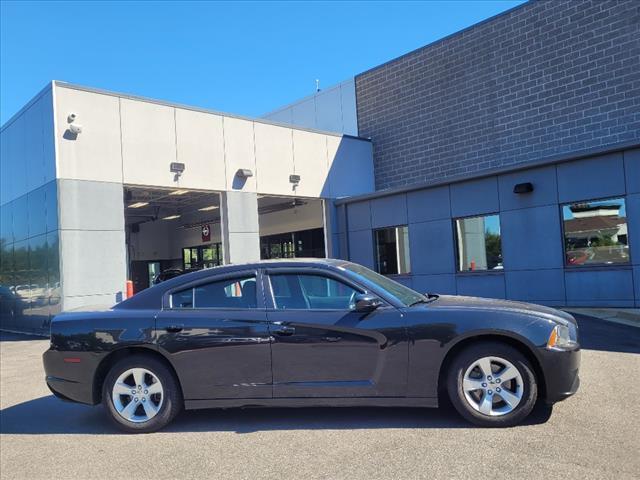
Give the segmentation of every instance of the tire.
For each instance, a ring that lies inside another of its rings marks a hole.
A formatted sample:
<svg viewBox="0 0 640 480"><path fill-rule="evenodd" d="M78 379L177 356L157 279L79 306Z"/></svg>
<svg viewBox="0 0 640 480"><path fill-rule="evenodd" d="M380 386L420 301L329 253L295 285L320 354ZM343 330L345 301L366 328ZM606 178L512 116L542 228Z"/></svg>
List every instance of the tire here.
<svg viewBox="0 0 640 480"><path fill-rule="evenodd" d="M522 353L509 345L498 342L482 342L470 346L459 353L453 360L447 373L447 390L452 404L462 417L468 421L482 427L509 427L519 424L530 414L536 403L538 393L536 376L530 363ZM488 367L492 373L487 374ZM500 376L504 374L504 381Z"/></svg>
<svg viewBox="0 0 640 480"><path fill-rule="evenodd" d="M102 392L102 402L108 417L121 429L129 433L147 433L156 431L164 427L173 420L182 409L183 401L180 387L173 373L165 363L154 357L142 354L137 354L124 358L115 363L109 371L104 382ZM140 384L140 389L136 383Z"/></svg>

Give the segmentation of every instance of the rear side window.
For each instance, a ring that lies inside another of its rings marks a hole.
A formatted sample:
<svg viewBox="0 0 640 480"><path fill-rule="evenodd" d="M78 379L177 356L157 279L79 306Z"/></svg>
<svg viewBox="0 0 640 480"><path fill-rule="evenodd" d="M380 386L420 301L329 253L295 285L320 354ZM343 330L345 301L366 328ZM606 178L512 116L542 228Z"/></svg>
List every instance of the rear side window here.
<svg viewBox="0 0 640 480"><path fill-rule="evenodd" d="M171 304L173 308L193 308L193 289L184 290L171 294Z"/></svg>
<svg viewBox="0 0 640 480"><path fill-rule="evenodd" d="M171 302L172 308L227 308L231 309L246 308L257 308L257 295L256 280L255 276L247 276L249 277L232 278L200 285L196 287L171 294Z"/></svg>

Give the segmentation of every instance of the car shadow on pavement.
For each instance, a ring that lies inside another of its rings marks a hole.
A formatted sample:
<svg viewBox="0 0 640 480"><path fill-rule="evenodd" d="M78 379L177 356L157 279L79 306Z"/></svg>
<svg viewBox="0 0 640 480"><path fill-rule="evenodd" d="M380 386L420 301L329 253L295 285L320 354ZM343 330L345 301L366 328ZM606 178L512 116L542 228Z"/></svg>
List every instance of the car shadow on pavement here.
<svg viewBox="0 0 640 480"><path fill-rule="evenodd" d="M262 431L285 430L319 430L324 429L339 430L402 428L426 429L431 428L475 428L459 417L452 407L446 405L438 409L420 408L381 408L359 407L319 408L242 408L184 411L161 433L233 431L240 434ZM122 434L106 417L101 407L93 407L62 401L51 395L19 404L0 410L0 434L46 435L51 434ZM551 408L539 404L523 425L545 424L551 414Z"/></svg>
<svg viewBox="0 0 640 480"><path fill-rule="evenodd" d="M42 336L23 333L16 333L0 330L0 342L11 341L9 342L27 341L40 340L40 341L44 340L48 340L49 336Z"/></svg>
<svg viewBox="0 0 640 480"><path fill-rule="evenodd" d="M626 353L640 353L640 328L606 321L583 314L574 313L573 315L577 320L579 328L579 340L582 349L608 351Z"/></svg>

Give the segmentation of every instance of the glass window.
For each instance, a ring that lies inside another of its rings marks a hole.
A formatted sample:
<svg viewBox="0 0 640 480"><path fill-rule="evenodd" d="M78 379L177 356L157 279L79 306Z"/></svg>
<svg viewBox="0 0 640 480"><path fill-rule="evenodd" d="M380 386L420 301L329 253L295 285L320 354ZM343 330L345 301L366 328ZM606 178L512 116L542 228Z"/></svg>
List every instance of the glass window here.
<svg viewBox="0 0 640 480"><path fill-rule="evenodd" d="M409 239L407 226L396 227L374 230L375 247L376 257L376 270L382 274L405 274L410 272Z"/></svg>
<svg viewBox="0 0 640 480"><path fill-rule="evenodd" d="M277 309L312 309L349 310L353 308L355 295L360 292L341 282L331 278L320 275L302 274L275 274L270 276L275 305Z"/></svg>
<svg viewBox="0 0 640 480"><path fill-rule="evenodd" d="M171 302L172 308L193 308L193 289L187 289L177 292L173 293L171 296Z"/></svg>
<svg viewBox="0 0 640 480"><path fill-rule="evenodd" d="M261 247L261 259L287 258L304 257L316 257L320 258L325 256L324 237L324 230L321 228L285 233L260 237Z"/></svg>
<svg viewBox="0 0 640 480"><path fill-rule="evenodd" d="M379 288L394 296L400 302L407 306L420 302L428 301L427 297L389 278L379 274L361 265L348 262L346 262L340 266L343 269L351 272L359 276L372 283Z"/></svg>
<svg viewBox="0 0 640 480"><path fill-rule="evenodd" d="M248 277L228 279L201 285L194 288L183 290L172 294L171 299L172 308L257 308L257 297L256 280L254 276Z"/></svg>
<svg viewBox="0 0 640 480"><path fill-rule="evenodd" d="M627 233L626 210L624 198L573 203L562 207L566 265L613 264L629 263L629 247Z"/></svg>
<svg viewBox="0 0 640 480"><path fill-rule="evenodd" d="M196 308L257 308L256 281L255 277L249 277L228 279L199 286L195 288L194 301Z"/></svg>
<svg viewBox="0 0 640 480"><path fill-rule="evenodd" d="M489 215L460 219L456 219L456 229L458 254L458 271L465 271L502 270L503 266L499 215Z"/></svg>

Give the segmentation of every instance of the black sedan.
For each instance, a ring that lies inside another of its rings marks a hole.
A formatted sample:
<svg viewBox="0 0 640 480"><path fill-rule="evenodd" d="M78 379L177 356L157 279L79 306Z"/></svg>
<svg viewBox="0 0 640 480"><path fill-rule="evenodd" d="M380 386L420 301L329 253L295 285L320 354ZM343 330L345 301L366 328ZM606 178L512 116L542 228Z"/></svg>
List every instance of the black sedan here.
<svg viewBox="0 0 640 480"><path fill-rule="evenodd" d="M578 389L580 354L574 317L555 309L518 302L419 293L359 265L339 260L311 260L260 261L252 264L217 267L167 280L105 311L65 313L54 318L51 328L51 347L44 355L47 386L60 398L92 405L102 403L111 420L128 432L151 432L168 424L181 409L262 406L393 406L436 407L445 394L464 418L480 426L513 426L528 416L537 400L553 403L572 395Z"/></svg>

